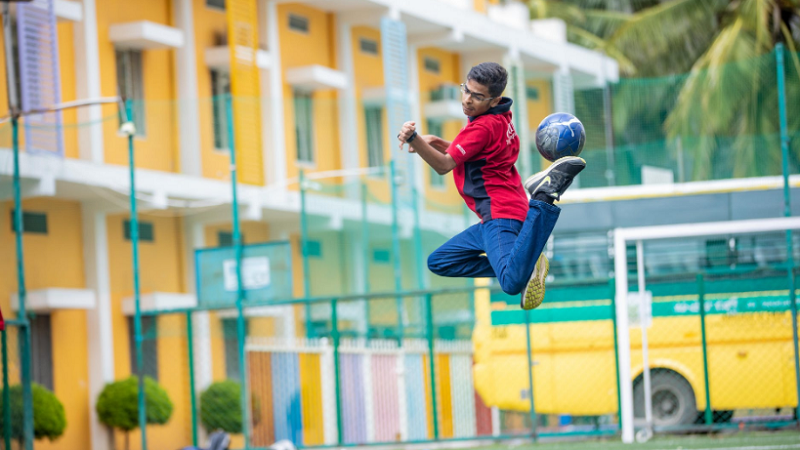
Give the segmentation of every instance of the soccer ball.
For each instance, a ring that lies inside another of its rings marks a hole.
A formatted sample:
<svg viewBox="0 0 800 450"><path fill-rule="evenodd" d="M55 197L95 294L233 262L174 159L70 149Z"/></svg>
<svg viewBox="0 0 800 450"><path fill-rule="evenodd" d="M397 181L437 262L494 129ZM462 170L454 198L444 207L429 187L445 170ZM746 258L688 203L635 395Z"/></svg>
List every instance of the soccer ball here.
<svg viewBox="0 0 800 450"><path fill-rule="evenodd" d="M585 132L582 123L574 115L567 113L555 113L546 117L540 124L537 129L535 139L537 149L544 158L550 161L554 161L565 156L576 156L580 154L585 143Z"/></svg>

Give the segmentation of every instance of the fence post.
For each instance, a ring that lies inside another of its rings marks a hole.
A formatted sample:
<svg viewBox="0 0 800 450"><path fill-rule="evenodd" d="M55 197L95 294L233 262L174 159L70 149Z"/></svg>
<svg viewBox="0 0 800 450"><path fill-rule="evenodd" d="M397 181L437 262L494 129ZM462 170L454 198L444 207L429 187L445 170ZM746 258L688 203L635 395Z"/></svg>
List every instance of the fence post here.
<svg viewBox="0 0 800 450"><path fill-rule="evenodd" d="M615 368L618 415L618 423L621 430L621 388L619 368L619 353L617 329L616 310L616 283L614 278L609 278L609 287L611 302L611 309L612 327L614 346Z"/></svg>
<svg viewBox="0 0 800 450"><path fill-rule="evenodd" d="M704 292L704 278L702 272L696 276L697 282L699 309L701 328L701 343L703 359L704 386L706 407L704 412L705 424L710 426L713 422L713 415L711 407L708 362L707 340L706 333L706 328Z"/></svg>
<svg viewBox="0 0 800 450"><path fill-rule="evenodd" d="M3 394L2 398L3 406L3 422L6 424L11 424L10 398L8 366L7 337L8 329L2 331L2 361L3 367L2 371L3 381ZM11 450L11 426L8 425L3 427L4 448Z"/></svg>
<svg viewBox="0 0 800 450"><path fill-rule="evenodd" d="M127 137L128 141L129 173L130 189L129 193L130 207L130 236L132 247L134 295L135 315L134 313L135 357L136 369L138 381L138 423L140 430L143 450L147 450L146 429L146 411L144 378L141 316L140 297L139 262L138 248L139 234L138 215L136 201L134 145L134 132L129 132ZM131 100L127 100L125 104L126 120L133 123L133 115Z"/></svg>
<svg viewBox="0 0 800 450"><path fill-rule="evenodd" d="M299 172L300 206L300 224L301 252L303 272L303 294L305 298L310 298L310 267L308 251L308 231L307 216L306 193L306 182L305 171L301 168ZM313 337L311 314L311 304L306 302L304 306L306 333L306 337L310 338Z"/></svg>
<svg viewBox="0 0 800 450"><path fill-rule="evenodd" d="M196 447L198 446L198 431L197 416L196 393L195 377L194 373L195 369L194 360L193 334L192 311L186 311L186 319L188 362L189 366L189 381L190 397L192 445Z"/></svg>
<svg viewBox="0 0 800 450"><path fill-rule="evenodd" d="M392 225L391 224L392 240L393 270L395 290L399 292L402 291L402 274L400 248L399 225L399 195L397 183L397 174L395 161L391 161L389 178L391 197ZM401 347L404 333L404 298L399 295L396 299L396 306L398 317L398 341Z"/></svg>
<svg viewBox="0 0 800 450"><path fill-rule="evenodd" d="M434 351L434 332L432 306L432 294L426 294L426 332L428 344L431 391L432 413L434 440L439 440L439 435L438 416L436 396L435 354Z"/></svg>
<svg viewBox="0 0 800 450"><path fill-rule="evenodd" d="M529 392L528 398L530 410L531 428L532 437L535 442L538 438L537 421L535 410L534 400L533 367L532 346L530 329L531 325L530 318L530 310L525 310L526 337L527 357L528 372Z"/></svg>
<svg viewBox="0 0 800 450"><path fill-rule="evenodd" d="M334 366L335 392L337 420L337 442L340 446L344 443L343 430L343 425L341 393L340 357L339 347L340 340L338 324L337 299L331 299L331 313L332 331Z"/></svg>
<svg viewBox="0 0 800 450"><path fill-rule="evenodd" d="M241 234L239 221L238 208L237 185L238 185L235 146L233 127L232 99L230 94L225 96L226 102L226 112L228 139L230 154L230 167L232 198L232 229L236 266L237 290L236 302L237 314L237 341L240 378L240 397L242 417L242 430L245 448L249 447L250 440L249 431L249 417L247 380L245 350L245 341L246 337L245 322L243 307L244 297L244 290L242 274L243 254Z"/></svg>
<svg viewBox="0 0 800 450"><path fill-rule="evenodd" d="M361 208L362 224L361 228L362 250L362 255L364 267L364 272L363 293L367 295L370 291L370 263L369 240L368 200L368 187L366 181L361 179ZM364 299L365 333L365 337L368 341L371 329L370 320L370 299Z"/></svg>
<svg viewBox="0 0 800 450"><path fill-rule="evenodd" d="M781 145L784 200L784 216L791 217L791 204L789 182L789 145L790 139L788 133L786 102L784 56L784 48L782 43L778 43L775 48L777 64L778 103L779 109L780 135ZM798 401L800 401L800 349L798 345L798 334L796 294L795 290L793 244L792 231L787 229L786 234L787 262L787 270L789 289L790 308L792 320L795 374L795 384ZM795 420L800 424L800 405L795 410Z"/></svg>

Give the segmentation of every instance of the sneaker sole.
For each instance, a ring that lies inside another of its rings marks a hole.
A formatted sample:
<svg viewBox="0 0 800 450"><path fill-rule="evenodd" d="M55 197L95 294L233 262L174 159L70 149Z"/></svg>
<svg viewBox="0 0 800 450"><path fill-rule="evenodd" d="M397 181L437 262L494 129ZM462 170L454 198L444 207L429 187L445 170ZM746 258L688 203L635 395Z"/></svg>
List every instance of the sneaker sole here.
<svg viewBox="0 0 800 450"><path fill-rule="evenodd" d="M573 156L565 157L559 159L553 163L546 169L533 175L526 179L523 185L526 191L530 192L531 187L540 182L545 177L555 168L561 165L574 161L581 161L585 164L585 160L579 157Z"/></svg>
<svg viewBox="0 0 800 450"><path fill-rule="evenodd" d="M545 280L549 271L549 261L545 255L541 253L534 270L527 284L521 300L521 307L525 310L531 310L540 306L544 299L545 291Z"/></svg>

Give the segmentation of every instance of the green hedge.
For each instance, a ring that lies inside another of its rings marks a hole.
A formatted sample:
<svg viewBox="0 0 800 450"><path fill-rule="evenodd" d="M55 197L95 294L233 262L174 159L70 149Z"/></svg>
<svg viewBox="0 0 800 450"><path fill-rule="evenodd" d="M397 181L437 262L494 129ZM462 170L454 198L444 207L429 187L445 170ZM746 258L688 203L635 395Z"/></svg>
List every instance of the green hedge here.
<svg viewBox="0 0 800 450"><path fill-rule="evenodd" d="M52 441L63 435L67 424L64 406L52 392L37 383L32 383L34 431L34 439L41 439L46 438ZM14 385L9 388L11 425L11 434L12 438L22 442L23 438L23 412L22 385ZM5 429L4 414L2 401L0 401L0 434L4 433ZM0 389L0 400L3 393Z"/></svg>

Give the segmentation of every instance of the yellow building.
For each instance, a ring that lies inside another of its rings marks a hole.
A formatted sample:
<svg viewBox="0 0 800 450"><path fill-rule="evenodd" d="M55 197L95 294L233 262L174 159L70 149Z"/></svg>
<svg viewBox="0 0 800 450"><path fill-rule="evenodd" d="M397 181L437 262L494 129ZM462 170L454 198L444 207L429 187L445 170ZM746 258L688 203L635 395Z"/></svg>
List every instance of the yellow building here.
<svg viewBox="0 0 800 450"><path fill-rule="evenodd" d="M226 6L255 4L255 83L249 87L256 96L236 99L235 121L251 121L236 130L244 242L287 240L293 244L294 295L304 295L298 224L300 208L297 179L301 170L327 186L343 182L342 174L357 174L359 169L384 166L392 159L401 160L388 117L385 58L381 21L387 18L405 26L405 65L410 113L424 132L438 132L451 139L465 122L457 89L471 66L488 59L515 68L510 93L520 93L518 126L524 144L519 164L523 174L539 170L539 159L530 153L530 131L548 111L572 109L571 87L617 79L616 63L570 43L553 23L532 24L522 3L484 0L369 0L288 2L267 0L55 0L62 101L124 96L132 101L138 203L140 210L140 257L142 309L150 311L196 305L194 249L230 244L229 140L223 96L231 90L231 56ZM54 442L36 441L36 449L111 449L125 438L100 425L93 405L105 384L132 374L132 269L127 196L127 141L120 135L117 105L110 104L63 111L63 158L28 152L23 135L21 163L28 304L32 317L34 381L52 389L65 406L68 426L64 435ZM359 267L374 264L359 254L378 259L391 248L385 243L363 250L358 242L359 194L343 192L325 200L327 193L309 194L310 229L319 250L309 269L327 276L313 279L310 294L320 295L362 289L367 282L373 290L394 288L390 266L376 263L365 280ZM189 368L184 315L144 319L145 332L158 329L159 339L146 344L145 370L166 388L176 408L168 425L149 427L149 448L178 448L191 444L189 391L185 383ZM461 202L450 177L441 178L415 159L413 184L425 199L420 228L437 240L460 231L465 223ZM226 355L226 332L232 324L224 313L196 313L192 318L196 333L194 361L198 391L218 380L235 375L239 369ZM13 317L12 295L17 291L14 237L10 221L10 130L7 123L0 130L0 183L4 198L0 219L0 304L6 317ZM303 309L288 307L250 317L251 333L267 336L303 334ZM377 241L388 242L389 193L384 176L365 177L377 205L368 213ZM415 285L414 269L410 263L401 283ZM7 115L6 89L0 90L0 116ZM140 448L138 431L131 434L132 448ZM339 177L325 178L325 172L336 172Z"/></svg>

